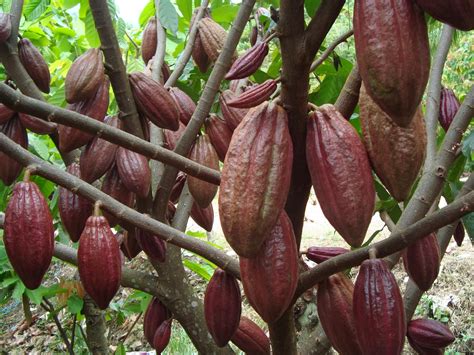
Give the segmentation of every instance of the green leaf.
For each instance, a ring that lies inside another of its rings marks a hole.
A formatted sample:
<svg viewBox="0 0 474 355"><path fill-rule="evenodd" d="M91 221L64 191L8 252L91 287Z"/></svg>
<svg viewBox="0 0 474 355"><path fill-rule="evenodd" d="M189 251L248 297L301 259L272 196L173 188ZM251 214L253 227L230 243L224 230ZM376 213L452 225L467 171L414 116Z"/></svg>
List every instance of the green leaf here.
<svg viewBox="0 0 474 355"><path fill-rule="evenodd" d="M465 156L469 158L474 151L474 130L471 130L468 135L464 138L463 142L462 151Z"/></svg>
<svg viewBox="0 0 474 355"><path fill-rule="evenodd" d="M107 3L110 14L112 19L115 20L117 17L117 12L116 5L114 0L107 0Z"/></svg>
<svg viewBox="0 0 474 355"><path fill-rule="evenodd" d="M25 16L27 20L32 21L36 19L46 12L46 10L50 4L50 0L30 0L23 8L23 13Z"/></svg>
<svg viewBox="0 0 474 355"><path fill-rule="evenodd" d="M143 9L139 17L139 24L141 27L147 22L149 18L155 15L154 1L152 0L150 0L147 4Z"/></svg>
<svg viewBox="0 0 474 355"><path fill-rule="evenodd" d="M240 6L238 5L225 5L215 8L213 8L212 15L213 18L216 22L221 23L226 23L231 24L234 19L238 11Z"/></svg>
<svg viewBox="0 0 474 355"><path fill-rule="evenodd" d="M12 298L16 300L20 301L22 296L26 289L25 284L24 286L23 282L19 282L15 284L15 287L12 294Z"/></svg>
<svg viewBox="0 0 474 355"><path fill-rule="evenodd" d="M80 0L63 0L63 8L65 9L69 9L79 4L80 2Z"/></svg>
<svg viewBox="0 0 474 355"><path fill-rule="evenodd" d="M42 136L31 133L29 133L28 136L28 140L30 148L32 148L34 153L44 160L48 160L49 158L49 149L48 144Z"/></svg>
<svg viewBox="0 0 474 355"><path fill-rule="evenodd" d="M11 8L12 0L3 0L2 7L3 13L9 13Z"/></svg>
<svg viewBox="0 0 474 355"><path fill-rule="evenodd" d="M313 17L320 4L321 0L305 0L304 3L306 11L308 15L308 16Z"/></svg>
<svg viewBox="0 0 474 355"><path fill-rule="evenodd" d="M175 36L178 28L178 15L176 10L174 6L170 0L161 0L160 3L159 16L162 26L168 30L170 30Z"/></svg>
<svg viewBox="0 0 474 355"><path fill-rule="evenodd" d="M126 355L126 351L125 347L123 343L120 343L117 347L114 353L114 355Z"/></svg>
<svg viewBox="0 0 474 355"><path fill-rule="evenodd" d="M192 0L176 0L176 3L181 13L185 19L189 22L190 22L192 15L193 11L193 7Z"/></svg>
<svg viewBox="0 0 474 355"><path fill-rule="evenodd" d="M184 266L203 278L204 279L208 281L209 281L212 275L211 275L206 267L198 263L192 261L188 259L184 259L183 262Z"/></svg>
<svg viewBox="0 0 474 355"><path fill-rule="evenodd" d="M75 314L80 313L83 307L83 300L79 297L76 295L74 294L70 296L67 301L67 308L70 313Z"/></svg>
<svg viewBox="0 0 474 355"><path fill-rule="evenodd" d="M26 289L25 293L30 300L37 305L40 305L41 301L42 303L43 296L42 287L39 288L34 290L32 290Z"/></svg>
<svg viewBox="0 0 474 355"><path fill-rule="evenodd" d="M462 220L463 224L468 235L472 242L474 243L474 212L471 212L463 217Z"/></svg>
<svg viewBox="0 0 474 355"><path fill-rule="evenodd" d="M85 19L84 20L85 30L85 34L90 46L96 48L100 46L100 39L97 32L92 14L90 10L89 10L86 15Z"/></svg>

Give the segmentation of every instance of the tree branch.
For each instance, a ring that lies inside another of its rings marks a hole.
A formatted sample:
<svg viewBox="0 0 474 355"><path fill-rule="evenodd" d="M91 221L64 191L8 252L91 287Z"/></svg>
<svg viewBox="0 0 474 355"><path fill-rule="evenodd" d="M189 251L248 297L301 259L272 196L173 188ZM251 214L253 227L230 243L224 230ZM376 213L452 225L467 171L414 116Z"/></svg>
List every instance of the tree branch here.
<svg viewBox="0 0 474 355"><path fill-rule="evenodd" d="M83 299L84 302L83 307L83 312L85 316L86 320L87 345L89 350L92 354L108 354L108 344L107 339L105 335L106 331L106 327L104 313L102 310L100 310L92 298L86 293Z"/></svg>
<svg viewBox="0 0 474 355"><path fill-rule="evenodd" d="M155 8L156 25L157 39L157 45L153 61L152 71L152 75L154 80L159 82L161 71L163 65L166 52L166 33L161 23L159 15L160 11L160 0L154 0Z"/></svg>
<svg viewBox="0 0 474 355"><path fill-rule="evenodd" d="M312 72L324 62L339 44L346 41L346 40L354 34L353 29L351 29L339 37L327 47L327 48L321 55L317 60L313 61L310 68L310 72Z"/></svg>
<svg viewBox="0 0 474 355"><path fill-rule="evenodd" d="M51 314L52 317L57 327L61 337L67 349L69 354L74 355L74 352L70 342L64 329L63 328L54 308L54 307L50 301L45 297L42 303L40 303L41 307Z"/></svg>
<svg viewBox="0 0 474 355"><path fill-rule="evenodd" d="M357 64L355 64L344 85L334 105L341 114L348 120L349 120L355 109L358 103L359 99L359 94L362 81L360 76L358 70Z"/></svg>

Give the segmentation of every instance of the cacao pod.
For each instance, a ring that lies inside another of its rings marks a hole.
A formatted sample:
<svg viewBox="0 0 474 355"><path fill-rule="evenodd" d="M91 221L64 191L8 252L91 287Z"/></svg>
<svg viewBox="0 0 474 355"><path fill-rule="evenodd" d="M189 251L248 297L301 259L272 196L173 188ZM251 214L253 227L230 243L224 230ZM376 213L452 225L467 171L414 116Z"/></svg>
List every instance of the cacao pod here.
<svg viewBox="0 0 474 355"><path fill-rule="evenodd" d="M0 43L4 43L7 41L11 34L11 15L7 13L0 13Z"/></svg>
<svg viewBox="0 0 474 355"><path fill-rule="evenodd" d="M136 227L135 234L138 243L140 247L145 253L149 258L155 260L159 262L165 262L166 258L166 252L167 248L166 243L163 239L148 232L140 229Z"/></svg>
<svg viewBox="0 0 474 355"><path fill-rule="evenodd" d="M219 159L216 151L211 143L208 135L201 135L196 140L189 157L192 160L202 165L210 168L219 171ZM216 194L218 189L217 185L207 182L192 176L188 176L188 184L189 190L195 201L201 208L205 208L210 205Z"/></svg>
<svg viewBox="0 0 474 355"><path fill-rule="evenodd" d="M193 203L190 214L191 218L200 226L204 229L209 232L212 231L213 224L214 220L214 211L211 203L207 208L201 208L195 203Z"/></svg>
<svg viewBox="0 0 474 355"><path fill-rule="evenodd" d="M193 45L192 56L193 59L198 68L201 73L206 73L210 65L210 60L204 49L199 31L196 34L195 41Z"/></svg>
<svg viewBox="0 0 474 355"><path fill-rule="evenodd" d="M270 343L269 339L260 327L247 317L242 316L238 327L231 340L234 344L246 354L253 355L270 355Z"/></svg>
<svg viewBox="0 0 474 355"><path fill-rule="evenodd" d="M229 70L225 77L225 79L229 80L245 78L251 75L260 67L268 53L269 49L268 43L263 41L254 45L250 48L241 56L235 61Z"/></svg>
<svg viewBox="0 0 474 355"><path fill-rule="evenodd" d="M389 192L397 201L405 201L409 196L411 189L419 174L420 169L423 164L426 150L426 132L421 107L416 113L410 124L405 128L396 125L389 117L370 97L362 85L360 95L360 120L366 149L375 172Z"/></svg>
<svg viewBox="0 0 474 355"><path fill-rule="evenodd" d="M46 272L51 262L54 248L54 232L53 221L46 200L35 183L28 181L18 183L14 186L13 191L5 211L4 233L3 238L7 255L14 269L27 288L31 289L35 289L39 287Z"/></svg>
<svg viewBox="0 0 474 355"><path fill-rule="evenodd" d="M14 115L16 113L8 107L1 103L0 104L0 125L6 124Z"/></svg>
<svg viewBox="0 0 474 355"><path fill-rule="evenodd" d="M319 284L317 294L317 303L318 315L325 333L332 345L339 354L362 354L356 335L353 314L353 291L354 287L352 281L342 273L338 273L331 276Z"/></svg>
<svg viewBox="0 0 474 355"><path fill-rule="evenodd" d="M257 26L253 26L251 30L249 41L252 47L253 46L256 44L258 37L258 30Z"/></svg>
<svg viewBox="0 0 474 355"><path fill-rule="evenodd" d="M115 158L116 164L120 178L126 188L140 197L144 198L147 196L150 189L151 179L151 170L148 163L148 159L144 156L140 154L121 147L119 147L116 152L116 156Z"/></svg>
<svg viewBox="0 0 474 355"><path fill-rule="evenodd" d="M410 0L391 1L359 0L354 3L354 31L356 54L359 71L368 93L372 98L390 117L396 124L402 127L408 126L420 104L428 80L430 64L430 58L427 28L422 11Z"/></svg>
<svg viewBox="0 0 474 355"><path fill-rule="evenodd" d="M161 323L158 327L154 335L153 340L153 347L156 351L157 354L161 354L162 352L167 346L169 342L171 334L172 319L168 319Z"/></svg>
<svg viewBox="0 0 474 355"><path fill-rule="evenodd" d="M57 124L53 122L49 122L41 119L37 117L22 113L18 113L19 118L23 126L33 132L39 134L51 134L55 132L57 128Z"/></svg>
<svg viewBox="0 0 474 355"><path fill-rule="evenodd" d="M183 123L179 122L179 128L177 131L173 131L165 129L163 130L164 136L165 147L170 150L174 150L178 141L181 137L186 127Z"/></svg>
<svg viewBox="0 0 474 355"><path fill-rule="evenodd" d="M147 24L143 32L141 47L143 61L147 64L148 62L155 54L157 46L157 26L156 17L154 16L149 19Z"/></svg>
<svg viewBox="0 0 474 355"><path fill-rule="evenodd" d="M143 73L136 72L129 75L132 92L137 105L137 108L141 114L145 116L153 123L159 127L176 131L179 127L179 112L173 99L169 92L165 89L163 85L150 78Z"/></svg>
<svg viewBox="0 0 474 355"><path fill-rule="evenodd" d="M18 52L19 58L23 66L29 75L36 85L42 92L46 93L50 93L50 83L51 79L49 69L47 64L40 52L31 42L31 41L23 37L18 43Z"/></svg>
<svg viewBox="0 0 474 355"><path fill-rule="evenodd" d="M205 130L218 156L220 161L224 161L232 136L232 132L228 126L225 121L215 114L211 114L205 121Z"/></svg>
<svg viewBox="0 0 474 355"><path fill-rule="evenodd" d="M220 269L216 269L206 288L204 299L204 313L207 326L210 333L218 347L224 347L230 340L238 328L241 314L241 295L239 286L235 277Z"/></svg>
<svg viewBox="0 0 474 355"><path fill-rule="evenodd" d="M418 240L406 248L403 253L403 261L405 269L415 283L422 291L426 291L431 288L438 275L440 263L440 251L436 236L433 232L429 235Z"/></svg>
<svg viewBox="0 0 474 355"><path fill-rule="evenodd" d="M234 132L225 160L221 176L221 182L219 192L219 214L222 226L226 239L239 256L250 257L257 255L261 246L276 222L285 204L290 185L293 154L293 147L289 132L286 112L282 107L272 103L263 103L250 111Z"/></svg>
<svg viewBox="0 0 474 355"><path fill-rule="evenodd" d="M179 172L176 179L175 183L173 186L170 196L170 202L175 203L177 203L184 187L186 180L187 176L184 172Z"/></svg>
<svg viewBox="0 0 474 355"><path fill-rule="evenodd" d="M117 240L114 236L105 216L97 216L93 215L88 218L84 229L80 238L78 252L78 267L80 278L85 290L98 306L101 309L106 309L119 288L120 284L122 263L119 245Z"/></svg>
<svg viewBox="0 0 474 355"><path fill-rule="evenodd" d="M407 333L407 337L411 344L413 344L422 348L433 349L443 348L454 342L455 337L447 326L435 320L429 319L417 319L415 320L411 320L408 324Z"/></svg>
<svg viewBox="0 0 474 355"><path fill-rule="evenodd" d="M142 250L136 238L134 233L129 233L128 231L124 231L122 235L123 239L120 245L121 250L126 257L130 260L137 256L141 251Z"/></svg>
<svg viewBox="0 0 474 355"><path fill-rule="evenodd" d="M163 62L161 69L160 78L160 83L165 83L169 78L171 74L171 72L169 66L166 62ZM148 62L148 63L144 70L144 74L150 77L152 77L154 58L153 56Z"/></svg>
<svg viewBox="0 0 474 355"><path fill-rule="evenodd" d="M249 87L251 83L248 79L249 78L243 78L245 79L232 80L230 81L229 86L229 90L238 95L243 92Z"/></svg>
<svg viewBox="0 0 474 355"><path fill-rule="evenodd" d="M277 86L277 82L273 79L269 79L264 82L253 87L245 91L238 96L228 102L228 106L231 106L237 108L249 108L254 107L265 101L269 99L271 95L276 90Z"/></svg>
<svg viewBox="0 0 474 355"><path fill-rule="evenodd" d="M148 305L144 315L143 328L145 337L151 346L153 346L153 341L154 335L159 326L165 321L171 317L171 313L167 307L157 298L154 296Z"/></svg>
<svg viewBox="0 0 474 355"><path fill-rule="evenodd" d="M309 247L306 254L307 258L312 261L319 264L333 257L349 252L351 250L345 249L347 248L335 247Z"/></svg>
<svg viewBox="0 0 474 355"><path fill-rule="evenodd" d="M447 132L460 106L460 104L452 89L442 87L441 91L440 102L439 116L438 116L440 124L446 132Z"/></svg>
<svg viewBox="0 0 474 355"><path fill-rule="evenodd" d="M196 105L192 99L183 91L176 87L170 87L169 91L175 103L179 113L179 120L185 125L187 125L191 118L196 108Z"/></svg>
<svg viewBox="0 0 474 355"><path fill-rule="evenodd" d="M279 319L289 306L292 300L296 289L298 277L298 252L292 224L285 211L282 210L280 214L279 219L264 242L259 251L254 257L249 259L242 257L240 259L241 278L245 293L249 302L266 323L272 323Z"/></svg>
<svg viewBox="0 0 474 355"><path fill-rule="evenodd" d="M91 214L93 209L92 203L91 203L86 199L63 187L59 187L59 198L58 203L59 211L62 223L70 238L74 242L78 241L85 226L86 221ZM72 175L80 178L80 167L78 163L72 163L67 168L67 172Z"/></svg>
<svg viewBox="0 0 474 355"><path fill-rule="evenodd" d="M28 138L26 130L22 125L17 114L1 127L1 132L10 139L21 146L26 149L28 146ZM5 185L10 185L17 179L20 174L22 169L22 165L18 162L4 153L5 152L0 151L0 178Z"/></svg>
<svg viewBox="0 0 474 355"><path fill-rule="evenodd" d="M75 60L71 66L66 76L65 83L65 89L66 101L71 104L87 100L94 96L98 90L100 85L104 82L104 70L102 52L97 48L91 48Z"/></svg>
<svg viewBox="0 0 474 355"><path fill-rule="evenodd" d="M228 102L235 98L236 96L233 92L229 90L225 90L220 94L219 99L220 107L225 121L231 130L234 131L247 114L250 109L244 109L232 107L228 106Z"/></svg>
<svg viewBox="0 0 474 355"><path fill-rule="evenodd" d="M359 273L354 286L353 300L354 322L359 344L363 354L373 355L388 354L401 354L403 347L406 330L405 313L403 305L403 301L398 286L394 277L382 259L370 259L363 262L360 267Z"/></svg>
<svg viewBox="0 0 474 355"><path fill-rule="evenodd" d="M311 114L308 123L306 150L306 157L314 189L322 210L326 218L347 243L354 247L360 246L363 241L372 217L375 201L375 190L367 154L357 133L350 123L337 111L333 105L323 105Z"/></svg>
<svg viewBox="0 0 474 355"><path fill-rule="evenodd" d="M150 123L149 119L144 116L139 115L139 118L140 124L142 128L144 138L143 139L147 141L150 141Z"/></svg>
<svg viewBox="0 0 474 355"><path fill-rule="evenodd" d="M215 62L219 56L224 44L227 34L223 27L221 26L210 17L203 17L199 22L199 35L201 42L205 52L209 58L211 62Z"/></svg>
<svg viewBox="0 0 474 355"><path fill-rule="evenodd" d="M458 222L454 234L454 238L456 242L459 247L461 246L463 241L465 237L465 230L463 225L462 222Z"/></svg>
<svg viewBox="0 0 474 355"><path fill-rule="evenodd" d="M474 1L470 0L452 0L448 2L441 0L416 0L419 6L431 16L440 21L465 32L474 29Z"/></svg>

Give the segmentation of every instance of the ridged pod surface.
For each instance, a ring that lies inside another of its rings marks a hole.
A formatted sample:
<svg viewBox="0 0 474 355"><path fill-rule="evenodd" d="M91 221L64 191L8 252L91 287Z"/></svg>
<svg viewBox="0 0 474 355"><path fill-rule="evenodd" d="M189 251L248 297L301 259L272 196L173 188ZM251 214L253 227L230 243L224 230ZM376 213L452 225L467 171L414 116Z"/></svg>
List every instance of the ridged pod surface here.
<svg viewBox="0 0 474 355"><path fill-rule="evenodd" d="M0 16L0 43L4 43L7 41L11 34L11 15L7 13L1 13Z"/></svg>
<svg viewBox="0 0 474 355"><path fill-rule="evenodd" d="M427 28L423 13L412 0L356 0L354 8L354 31L356 54L359 71L368 93L379 106L384 110L397 125L404 127L408 126L420 104L428 79L430 64L430 58Z"/></svg>
<svg viewBox="0 0 474 355"><path fill-rule="evenodd" d="M104 79L104 69L102 53L98 48L91 48L75 60L71 66L66 76L65 83L65 89L66 101L71 104L87 100L94 96Z"/></svg>
<svg viewBox="0 0 474 355"><path fill-rule="evenodd" d="M184 132L184 131L186 127L182 122L179 122L179 126L178 130L174 131L166 129L163 130L164 136L164 140L166 144L165 147L170 150L174 150L178 141Z"/></svg>
<svg viewBox="0 0 474 355"><path fill-rule="evenodd" d="M22 113L17 113L23 126L33 132L39 134L51 134L55 132L57 128L57 124L53 122L49 122L41 119L37 117Z"/></svg>
<svg viewBox="0 0 474 355"><path fill-rule="evenodd" d="M184 187L187 177L187 176L184 172L179 172L177 176L170 195L170 202L174 204L176 204L178 201Z"/></svg>
<svg viewBox="0 0 474 355"><path fill-rule="evenodd" d="M24 148L28 148L28 138L26 130L22 125L17 115L15 115L5 124L0 128L0 131L10 139ZM0 151L0 178L5 185L10 185L17 179L20 174L22 169L22 165L18 162L4 153L5 152Z"/></svg>
<svg viewBox="0 0 474 355"><path fill-rule="evenodd" d="M417 240L417 241L406 248L403 252L403 263L406 271L415 283L422 291L426 291L431 288L432 285L438 276L440 264L440 251L436 236L433 232L427 236Z"/></svg>
<svg viewBox="0 0 474 355"><path fill-rule="evenodd" d="M129 75L132 90L139 112L146 117L153 123L159 127L176 131L179 127L179 113L175 103L169 92L165 89L163 85L155 81L141 72L136 72Z"/></svg>
<svg viewBox="0 0 474 355"><path fill-rule="evenodd" d="M276 223L285 204L290 185L293 156L293 148L288 126L288 120L286 112L282 107L272 103L263 103L250 111L234 132L225 160L221 176L221 182L219 192L219 213L222 226L226 239L239 256L250 257L257 255L265 239Z"/></svg>
<svg viewBox="0 0 474 355"><path fill-rule="evenodd" d="M451 344L455 339L454 335L447 326L433 319L417 319L416 320L412 320L408 323L407 336L410 343L422 348L433 349L444 348Z"/></svg>
<svg viewBox="0 0 474 355"><path fill-rule="evenodd" d="M442 87L441 91L440 102L439 116L438 117L440 124L443 128L445 132L447 132L460 106L460 104L452 89Z"/></svg>
<svg viewBox="0 0 474 355"><path fill-rule="evenodd" d="M191 118L196 108L196 105L189 95L188 95L183 91L176 87L170 87L169 91L175 103L179 113L179 119L183 124L187 125Z"/></svg>
<svg viewBox="0 0 474 355"><path fill-rule="evenodd" d="M257 43L258 35L258 30L257 26L253 26L251 30L250 36L249 39L250 44L253 46Z"/></svg>
<svg viewBox="0 0 474 355"><path fill-rule="evenodd" d="M474 0L452 0L448 1L444 0L415 0L418 5L431 16L440 21L448 24L462 31L469 31L474 29Z"/></svg>
<svg viewBox="0 0 474 355"><path fill-rule="evenodd" d="M214 220L214 212L212 204L205 208L201 208L195 203L193 203L190 214L191 218L200 226L204 229L209 232L212 231L213 224Z"/></svg>
<svg viewBox="0 0 474 355"><path fill-rule="evenodd" d="M322 210L326 218L347 243L354 247L361 246L372 217L375 201L375 190L368 158L363 144L354 128L336 109L333 105L323 105L309 116L306 143L306 157L314 189Z"/></svg>
<svg viewBox="0 0 474 355"><path fill-rule="evenodd" d="M234 344L246 354L253 355L270 355L270 341L269 339L260 327L247 317L242 316L238 327L231 340Z"/></svg>
<svg viewBox="0 0 474 355"><path fill-rule="evenodd" d="M277 222L262 245L258 253L255 257L248 259L241 256L240 260L241 278L245 293L249 302L266 323L272 323L279 319L291 303L296 289L298 277L298 252L292 224L285 211L282 211Z"/></svg>
<svg viewBox="0 0 474 355"><path fill-rule="evenodd" d="M6 123L14 116L15 112L8 107L1 103L0 104L0 125L2 125Z"/></svg>
<svg viewBox="0 0 474 355"><path fill-rule="evenodd" d="M306 254L307 258L312 261L317 263L321 263L333 257L349 252L351 250L345 249L347 248L335 247L309 247Z"/></svg>
<svg viewBox="0 0 474 355"><path fill-rule="evenodd" d="M238 328L241 314L241 295L239 286L235 277L220 269L216 269L207 286L204 297L204 313L207 326L210 333L218 347L223 347L228 343Z"/></svg>
<svg viewBox="0 0 474 355"><path fill-rule="evenodd" d="M418 109L410 124L405 128L396 125L389 117L370 97L363 86L361 87L359 104L360 108L360 119L364 141L372 166L377 175L392 196L398 201L405 201L407 198L423 164L426 151L426 129L421 108Z"/></svg>
<svg viewBox="0 0 474 355"><path fill-rule="evenodd" d="M156 351L157 354L161 354L162 352L167 346L170 340L172 325L172 319L168 319L159 325L154 335L153 340L153 347Z"/></svg>
<svg viewBox="0 0 474 355"><path fill-rule="evenodd" d="M157 298L154 296L148 305L144 315L143 328L145 337L151 346L153 346L153 338L155 333L158 328L163 322L171 317L171 313L167 307Z"/></svg>
<svg viewBox="0 0 474 355"><path fill-rule="evenodd" d="M152 234L146 231L136 228L135 232L135 236L137 240L139 245L148 257L159 262L164 262L166 259L166 251L167 249L166 242L159 237Z"/></svg>
<svg viewBox="0 0 474 355"><path fill-rule="evenodd" d="M403 347L406 330L405 314L402 297L396 281L393 275L388 268L383 259L370 259L363 262L360 267L359 274L355 283L353 298L353 306L355 327L359 344L363 354L371 355L390 354L401 354Z"/></svg>
<svg viewBox="0 0 474 355"><path fill-rule="evenodd" d="M46 272L51 262L54 248L54 232L53 221L49 209L47 201L35 183L29 181L27 182L19 182L15 186L5 211L4 233L3 238L7 255L15 271L28 289L35 289L39 287Z"/></svg>
<svg viewBox="0 0 474 355"><path fill-rule="evenodd" d="M120 244L120 248L124 255L126 257L130 260L136 257L142 250L135 236L135 233L129 233L128 231L124 230L122 233L122 242L118 244Z"/></svg>
<svg viewBox="0 0 474 355"><path fill-rule="evenodd" d="M198 28L193 46L192 53L192 57L199 70L203 73L205 73L209 67L210 63L210 60L203 47L199 31L199 26ZM190 30L195 24L195 17L200 8L201 7L197 7L194 11L191 19L190 26ZM210 13L209 8L204 9L203 18L210 17Z"/></svg>
<svg viewBox="0 0 474 355"><path fill-rule="evenodd" d="M155 55L157 44L157 26L156 17L152 16L149 20L143 32L142 42L141 45L142 57L146 65L150 59Z"/></svg>
<svg viewBox="0 0 474 355"><path fill-rule="evenodd" d="M220 107L225 121L231 130L234 131L246 115L248 113L249 109L244 108L244 109L232 107L228 106L228 102L236 98L236 94L230 90L225 90L220 94L219 99Z"/></svg>
<svg viewBox="0 0 474 355"><path fill-rule="evenodd" d="M91 214L93 209L92 204L86 199L63 187L59 187L59 197L58 202L59 212L63 226L69 235L70 239L74 242L78 241L84 228L86 221ZM68 166L66 170L68 173L80 178L80 168L78 163L73 163Z"/></svg>
<svg viewBox="0 0 474 355"><path fill-rule="evenodd" d="M210 140L216 151L220 161L224 161L227 152L232 136L232 132L228 126L225 121L215 114L211 114L205 121L205 130Z"/></svg>
<svg viewBox="0 0 474 355"><path fill-rule="evenodd" d="M216 151L211 143L208 135L204 134L197 138L191 151L189 157L192 160L202 165L210 168L219 171L219 158ZM218 186L192 176L188 176L188 184L189 190L195 201L201 208L205 208L209 206L217 193Z"/></svg>
<svg viewBox="0 0 474 355"><path fill-rule="evenodd" d="M228 102L228 106L239 108L249 108L254 107L265 101L269 99L277 87L277 83L274 79L269 79L262 83L254 86L251 88L245 91L238 96Z"/></svg>
<svg viewBox="0 0 474 355"><path fill-rule="evenodd" d="M355 355L362 354L359 344L357 340L353 314L353 292L354 286L351 280L342 273L338 273L331 276L319 284L317 294L317 302L318 316L325 333L332 345L338 353L342 354Z"/></svg>
<svg viewBox="0 0 474 355"><path fill-rule="evenodd" d="M121 180L127 189L132 192L143 198L147 196L150 189L151 179L151 170L148 163L148 159L144 156L140 154L122 147L119 147L116 152L115 160L119 175Z"/></svg>
<svg viewBox="0 0 474 355"><path fill-rule="evenodd" d="M262 41L254 45L250 48L241 56L235 61L229 70L224 79L231 80L245 78L251 75L260 67L269 51L268 43Z"/></svg>
<svg viewBox="0 0 474 355"><path fill-rule="evenodd" d="M225 29L216 22L210 17L204 17L199 22L199 36L203 47L205 52L211 61L214 62L216 61L224 45L225 39L227 35Z"/></svg>
<svg viewBox="0 0 474 355"><path fill-rule="evenodd" d="M18 52L19 58L22 64L29 75L36 85L42 92L46 93L50 93L50 84L51 78L48 65L40 52L27 38L22 38L18 43Z"/></svg>
<svg viewBox="0 0 474 355"><path fill-rule="evenodd" d="M465 230L463 225L462 222L458 222L453 236L458 246L461 246L465 237Z"/></svg>
<svg viewBox="0 0 474 355"><path fill-rule="evenodd" d="M107 308L111 300L119 289L121 277L121 257L119 245L117 240L113 234L105 216L90 216L87 220L85 227L80 238L78 252L78 267L80 278L85 290L101 309Z"/></svg>
<svg viewBox="0 0 474 355"><path fill-rule="evenodd" d="M238 95L239 94L246 90L251 84L252 83L246 78L243 79L231 80L229 83L229 90Z"/></svg>

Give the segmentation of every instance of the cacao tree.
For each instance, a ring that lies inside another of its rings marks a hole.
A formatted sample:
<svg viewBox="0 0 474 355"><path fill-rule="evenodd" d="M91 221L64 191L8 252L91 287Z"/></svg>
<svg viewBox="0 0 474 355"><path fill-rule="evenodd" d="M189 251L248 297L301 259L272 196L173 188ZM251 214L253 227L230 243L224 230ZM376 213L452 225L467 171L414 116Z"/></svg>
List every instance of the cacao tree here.
<svg viewBox="0 0 474 355"><path fill-rule="evenodd" d="M0 19L0 53L2 81L0 85L0 167L3 244L13 269L23 283L25 310L33 297L50 313L55 309L46 292L36 295L53 257L77 266L79 281L72 286L81 300L79 310L87 319L87 345L92 353L108 352L103 314L120 287L142 291L153 298L144 307L143 344L162 353L172 337L172 323L180 323L199 353L231 353L239 349L248 354L313 354L326 352L331 346L342 354L401 354L406 338L417 353L439 353L455 339L448 327L429 319L411 320L421 296L438 277L441 260L452 236L461 244L465 229L472 238L474 200L472 166L474 88L451 71L448 89L443 72L455 32L462 36L474 28L474 0L440 1L402 0L297 0L228 2L224 1L151 0L139 16L143 31L130 29L118 14L113 0L4 1ZM325 217L348 246L301 248L306 207L312 186ZM213 244L185 233L189 217L207 231L213 228L215 198L224 237L235 253L230 255ZM184 267L190 263L183 251L191 252L215 270L202 298L196 294ZM300 299L317 306L319 325L300 326L294 308ZM377 241L366 232L375 214L379 214L391 231L389 236ZM390 269L402 261L409 279L406 289L401 291ZM269 332L241 314L243 294ZM131 261L143 250L154 272L138 271L130 267ZM75 350L57 321L69 354ZM335 50L346 41L355 44ZM440 209L441 196L449 203Z"/></svg>

